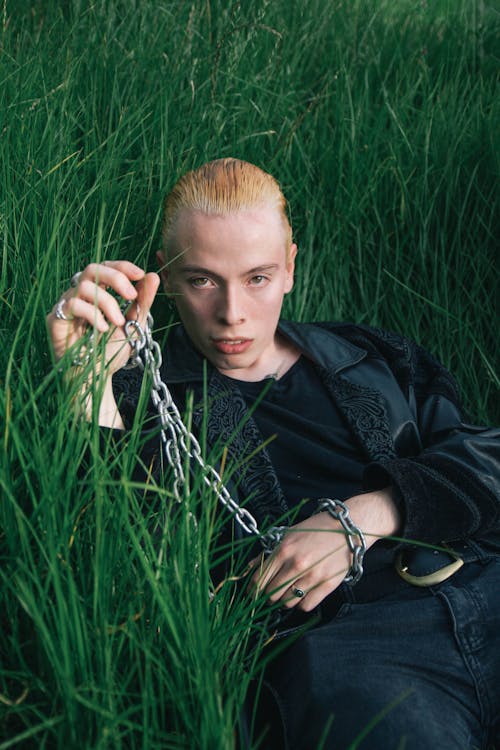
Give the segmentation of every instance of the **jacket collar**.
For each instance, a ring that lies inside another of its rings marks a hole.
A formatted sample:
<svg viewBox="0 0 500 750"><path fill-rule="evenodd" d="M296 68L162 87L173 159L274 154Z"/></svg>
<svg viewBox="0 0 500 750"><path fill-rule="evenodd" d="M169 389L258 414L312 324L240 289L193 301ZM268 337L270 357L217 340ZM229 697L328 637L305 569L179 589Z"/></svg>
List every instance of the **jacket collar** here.
<svg viewBox="0 0 500 750"><path fill-rule="evenodd" d="M292 342L302 353L320 366L336 373L360 362L366 355L365 351L337 335L329 325L298 323L283 320L279 322L278 331ZM168 383L195 382L203 380L206 360L199 354L192 344L183 326L179 323L170 331L166 347L166 356L162 368L162 375Z"/></svg>

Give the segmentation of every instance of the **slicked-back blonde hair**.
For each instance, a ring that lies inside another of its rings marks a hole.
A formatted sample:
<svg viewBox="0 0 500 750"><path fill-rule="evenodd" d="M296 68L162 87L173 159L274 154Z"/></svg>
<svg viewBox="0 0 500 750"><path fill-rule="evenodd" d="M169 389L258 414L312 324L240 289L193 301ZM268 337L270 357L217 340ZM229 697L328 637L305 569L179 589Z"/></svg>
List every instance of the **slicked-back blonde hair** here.
<svg viewBox="0 0 500 750"><path fill-rule="evenodd" d="M175 248L175 236L177 220L181 211L186 210L198 211L211 215L227 215L242 210L265 206L276 207L284 226L287 257L292 243L292 231L287 214L287 202L276 179L258 167L248 162L233 158L224 158L209 162L181 177L165 200L162 235L164 252L168 257Z"/></svg>

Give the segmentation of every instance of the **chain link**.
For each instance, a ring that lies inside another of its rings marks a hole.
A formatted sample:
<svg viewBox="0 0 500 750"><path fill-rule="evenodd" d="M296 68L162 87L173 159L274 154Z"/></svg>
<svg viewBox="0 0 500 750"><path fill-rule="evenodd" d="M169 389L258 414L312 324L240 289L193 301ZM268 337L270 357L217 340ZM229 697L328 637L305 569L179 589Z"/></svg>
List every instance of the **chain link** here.
<svg viewBox="0 0 500 750"><path fill-rule="evenodd" d="M318 502L318 508L317 512L327 511L332 517L340 523L344 532L347 543L352 554L352 564L343 581L352 587L359 581L363 574L363 560L367 549L365 537L361 530L354 524L350 516L347 506L340 500L328 498L321 498Z"/></svg>
<svg viewBox="0 0 500 750"><path fill-rule="evenodd" d="M199 442L193 433L185 426L178 409L166 384L162 381L160 369L162 364L162 355L159 345L152 337L153 317L148 313L144 329L137 320L126 321L125 330L127 341L133 351L132 355L126 367L139 367L151 376L151 398L160 418L161 438L166 457L174 473L174 496L178 502L182 502L186 484L183 456L187 456L196 462L201 469L204 483L212 490L220 502L231 514L246 533L257 537L262 545L265 553L270 553L281 541L287 529L284 525L271 527L265 534L260 531L256 519L248 510L240 506L231 496L215 468L204 461Z"/></svg>

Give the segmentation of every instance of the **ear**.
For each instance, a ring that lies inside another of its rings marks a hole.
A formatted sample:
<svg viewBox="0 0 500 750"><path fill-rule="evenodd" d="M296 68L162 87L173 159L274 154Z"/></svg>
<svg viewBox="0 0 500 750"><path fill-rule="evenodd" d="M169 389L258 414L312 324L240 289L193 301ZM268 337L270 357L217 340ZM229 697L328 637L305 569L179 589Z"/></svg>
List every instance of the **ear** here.
<svg viewBox="0 0 500 750"><path fill-rule="evenodd" d="M287 277L285 283L285 293L290 292L293 287L294 281L295 258L298 250L296 243L292 243L289 250L287 262L286 267L286 271Z"/></svg>
<svg viewBox="0 0 500 750"><path fill-rule="evenodd" d="M163 252L160 250L156 252L156 257L159 267L159 275L160 275L164 290L167 294L171 292L169 284L169 280L168 265L166 258Z"/></svg>

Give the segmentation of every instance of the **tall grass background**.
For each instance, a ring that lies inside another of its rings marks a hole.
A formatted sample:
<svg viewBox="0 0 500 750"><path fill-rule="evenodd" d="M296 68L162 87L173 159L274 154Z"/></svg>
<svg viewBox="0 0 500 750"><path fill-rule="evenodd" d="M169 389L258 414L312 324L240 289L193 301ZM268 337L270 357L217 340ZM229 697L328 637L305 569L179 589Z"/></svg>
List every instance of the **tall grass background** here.
<svg viewBox="0 0 500 750"><path fill-rule="evenodd" d="M450 367L459 381L467 410L476 421L498 420L498 271L495 260L498 213L499 97L497 92L499 8L486 0L349 0L281 0L174 2L163 0L41 1L2 0L0 11L0 359L1 446L0 569L0 750L13 747L62 748L234 748L245 691L261 668L252 646L261 639L262 609L225 583L209 601L210 571L223 552L217 546L218 517L208 493L192 492L183 506L173 502L168 474L163 487L134 485L132 474L139 439L137 433L117 447L75 416L72 394L51 359L44 318L76 270L93 260L125 257L151 269L158 244L162 197L183 172L215 157L233 155L257 163L277 176L288 198L299 254L295 290L286 302L285 315L299 320L338 319L374 324L405 333L430 349ZM155 310L160 340L165 328L164 299L159 295Z"/></svg>

